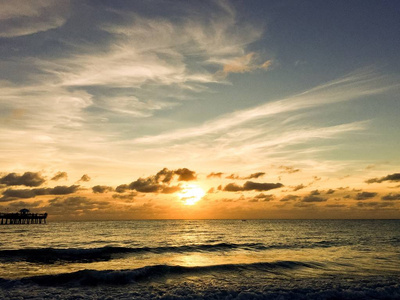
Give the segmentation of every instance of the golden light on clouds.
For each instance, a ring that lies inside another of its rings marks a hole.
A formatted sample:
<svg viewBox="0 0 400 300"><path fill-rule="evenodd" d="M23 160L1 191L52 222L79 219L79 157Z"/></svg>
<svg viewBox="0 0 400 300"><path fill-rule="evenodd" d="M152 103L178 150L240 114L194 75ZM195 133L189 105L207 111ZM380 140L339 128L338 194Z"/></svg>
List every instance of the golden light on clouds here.
<svg viewBox="0 0 400 300"><path fill-rule="evenodd" d="M281 18L274 16L280 9L238 1L180 1L178 7L166 1L148 3L144 1L94 1L46 0L0 1L0 20L2 44L0 48L0 152L0 211L17 211L23 208L49 213L49 219L60 220L76 216L82 219L263 218L399 218L400 207L399 112L400 77L394 42L398 35L395 18L381 19L385 34L378 34L376 24L368 22L370 15L347 20L353 31L337 30L337 22L329 23L332 18L307 18L292 28L292 12L282 8ZM324 35L316 35L315 28L332 29ZM89 26L83 26L79 20L86 19ZM373 33L378 42L370 43ZM357 43L351 44L357 34Z"/></svg>
<svg viewBox="0 0 400 300"><path fill-rule="evenodd" d="M205 191L199 186L195 184L185 184L182 189L183 190L179 193L178 194L179 198L183 201L185 205L193 205L195 204L204 197L205 193Z"/></svg>

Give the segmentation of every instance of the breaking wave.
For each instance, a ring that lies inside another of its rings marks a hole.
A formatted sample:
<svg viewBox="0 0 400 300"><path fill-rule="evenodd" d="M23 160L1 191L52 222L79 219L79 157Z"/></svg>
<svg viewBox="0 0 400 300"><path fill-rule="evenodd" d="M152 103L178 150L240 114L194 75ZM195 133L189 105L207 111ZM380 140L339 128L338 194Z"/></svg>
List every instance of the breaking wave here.
<svg viewBox="0 0 400 300"><path fill-rule="evenodd" d="M87 263L101 261L107 261L130 254L151 253L155 254L172 253L207 252L222 252L235 250L262 251L276 249L285 249L325 247L335 246L332 242L322 241L307 246L303 245L265 245L261 243L243 243L241 244L229 243L206 244L175 246L151 247L136 247L138 248L108 246L96 248L68 248L64 249L52 248L37 248L29 249L7 250L0 251L0 262L6 262L26 261L32 263L50 264L66 262Z"/></svg>
<svg viewBox="0 0 400 300"><path fill-rule="evenodd" d="M0 279L0 285L9 285L15 282L26 284L35 284L43 286L75 285L82 286L113 285L124 285L142 281L148 281L159 277L189 274L192 275L198 274L202 275L210 273L249 271L271 272L275 270L289 271L300 268L319 268L323 265L314 263L291 261L278 261L268 263L264 262L249 264L228 264L205 266L200 266L190 267L184 266L160 265L148 266L136 269L122 270L83 270L71 273L65 273L54 275L47 275L28 277L17 280L10 280Z"/></svg>
<svg viewBox="0 0 400 300"><path fill-rule="evenodd" d="M0 298L9 298L16 297L38 299L47 298L70 299L80 298L145 299L232 299L283 299L287 300L324 299L400 299L400 285L397 277L363 277L328 277L298 278L294 281L290 272L297 269L317 269L325 267L319 264L295 261L277 261L269 263L234 264L188 267L181 266L161 265L147 266L142 268L126 270L82 270L77 272L29 277L16 280L0 279ZM269 280L265 280L261 273L267 273L272 275L281 274L285 275ZM241 274L245 274L251 281L237 281ZM200 279L190 281L193 275ZM155 281L160 278L167 280ZM31 296L36 293L37 298Z"/></svg>

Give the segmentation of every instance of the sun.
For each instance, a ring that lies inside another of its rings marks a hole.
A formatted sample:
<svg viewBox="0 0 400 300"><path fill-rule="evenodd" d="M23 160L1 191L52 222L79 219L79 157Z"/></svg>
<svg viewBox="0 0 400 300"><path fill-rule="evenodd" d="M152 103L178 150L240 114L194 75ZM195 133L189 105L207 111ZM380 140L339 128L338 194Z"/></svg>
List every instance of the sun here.
<svg viewBox="0 0 400 300"><path fill-rule="evenodd" d="M192 184L185 184L182 189L178 194L179 198L183 201L185 205L193 205L199 201L205 194L204 190L200 187L198 185Z"/></svg>

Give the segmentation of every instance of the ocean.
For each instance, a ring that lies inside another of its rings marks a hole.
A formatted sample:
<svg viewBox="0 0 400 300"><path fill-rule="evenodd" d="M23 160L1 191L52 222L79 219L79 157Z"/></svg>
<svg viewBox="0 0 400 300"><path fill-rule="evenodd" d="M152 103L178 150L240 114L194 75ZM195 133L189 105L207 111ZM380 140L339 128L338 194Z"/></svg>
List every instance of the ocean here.
<svg viewBox="0 0 400 300"><path fill-rule="evenodd" d="M46 225L0 225L0 299L7 299L400 299L400 220L147 220L138 221L50 222Z"/></svg>

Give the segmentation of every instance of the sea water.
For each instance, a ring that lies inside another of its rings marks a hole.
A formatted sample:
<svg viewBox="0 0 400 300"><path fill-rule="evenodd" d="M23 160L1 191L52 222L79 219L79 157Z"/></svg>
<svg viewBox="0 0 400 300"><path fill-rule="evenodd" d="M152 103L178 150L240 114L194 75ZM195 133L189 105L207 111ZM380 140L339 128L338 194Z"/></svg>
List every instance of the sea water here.
<svg viewBox="0 0 400 300"><path fill-rule="evenodd" d="M400 299L400 220L158 220L143 221L53 222L43 225L0 225L0 298L31 299L204 299Z"/></svg>

